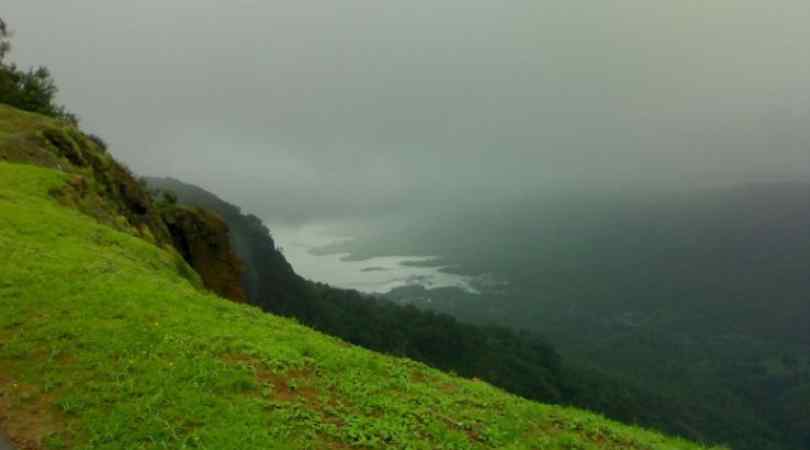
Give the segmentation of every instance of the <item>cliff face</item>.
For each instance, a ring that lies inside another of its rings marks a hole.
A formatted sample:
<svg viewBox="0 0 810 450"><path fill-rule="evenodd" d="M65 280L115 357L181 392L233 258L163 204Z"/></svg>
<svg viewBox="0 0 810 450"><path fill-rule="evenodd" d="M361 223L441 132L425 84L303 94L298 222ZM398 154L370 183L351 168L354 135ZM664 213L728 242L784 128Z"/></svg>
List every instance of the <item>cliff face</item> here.
<svg viewBox="0 0 810 450"><path fill-rule="evenodd" d="M271 233L258 217L244 213L237 207L198 187L169 178L146 178L151 187L172 192L177 195L179 203L216 212L226 223L230 231L230 241L234 252L246 265L242 275L242 288L251 303L278 313L290 313L289 305L299 305L308 294L306 282L294 272L292 267L281 252L277 248Z"/></svg>
<svg viewBox="0 0 810 450"><path fill-rule="evenodd" d="M201 276L205 287L228 299L240 302L246 302L246 296L241 285L241 278L244 268L242 263L233 252L230 244L228 227L220 217L209 211L199 208L172 207L164 212L163 216L173 240L174 245L185 259Z"/></svg>
<svg viewBox="0 0 810 450"><path fill-rule="evenodd" d="M173 250L200 274L204 286L224 297L237 301L245 301L245 295L241 287L242 265L231 249L228 228L223 220L213 213L198 209L191 210L156 204L146 185L136 178L127 167L115 160L98 140L67 124L35 114L25 112L0 104L0 160L41 166L62 171L72 176L65 186L50 193L63 204L75 208L105 224L137 236L161 247Z"/></svg>

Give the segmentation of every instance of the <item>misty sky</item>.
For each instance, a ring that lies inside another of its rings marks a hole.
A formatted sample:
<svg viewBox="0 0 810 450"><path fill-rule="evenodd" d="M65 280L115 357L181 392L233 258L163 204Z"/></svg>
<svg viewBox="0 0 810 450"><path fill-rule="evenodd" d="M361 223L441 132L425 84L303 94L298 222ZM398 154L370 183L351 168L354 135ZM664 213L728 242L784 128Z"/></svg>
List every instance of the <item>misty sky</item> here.
<svg viewBox="0 0 810 450"><path fill-rule="evenodd" d="M111 142L113 153L141 174L172 176L200 185L264 217L274 215L293 220L411 208L423 201L493 193L507 195L574 189L638 189L810 178L810 3L805 0L551 1L412 0L404 1L356 0L329 1L99 0L4 0L0 12L16 32L12 58L23 65L44 64L51 68L61 88L60 100L81 116L84 127Z"/></svg>

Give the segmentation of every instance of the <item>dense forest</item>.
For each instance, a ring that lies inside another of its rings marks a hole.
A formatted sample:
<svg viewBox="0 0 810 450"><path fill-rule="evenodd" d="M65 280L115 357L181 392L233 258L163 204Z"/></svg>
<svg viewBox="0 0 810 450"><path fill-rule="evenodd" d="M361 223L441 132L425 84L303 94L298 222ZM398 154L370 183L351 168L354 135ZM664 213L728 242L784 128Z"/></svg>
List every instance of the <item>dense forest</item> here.
<svg viewBox="0 0 810 450"><path fill-rule="evenodd" d="M254 302L269 311L294 317L304 323L362 346L396 355L407 356L468 377L478 377L527 398L588 408L620 420L650 426L697 440L734 443L738 448L779 449L779 432L747 409L728 411L728 399L720 392L709 401L649 385L620 371L611 371L560 352L536 332L520 331L528 328L489 322L471 312L465 322L453 317L451 308L444 312L425 310L413 304L399 305L394 291L387 300L353 291L338 289L304 279L296 275L277 248L269 231L256 216L242 213L240 209L199 188L171 179L147 179L150 185L176 194L180 202L217 211L230 226L237 251L251 268L245 278L246 288ZM465 295L454 289L445 289L446 296Z"/></svg>

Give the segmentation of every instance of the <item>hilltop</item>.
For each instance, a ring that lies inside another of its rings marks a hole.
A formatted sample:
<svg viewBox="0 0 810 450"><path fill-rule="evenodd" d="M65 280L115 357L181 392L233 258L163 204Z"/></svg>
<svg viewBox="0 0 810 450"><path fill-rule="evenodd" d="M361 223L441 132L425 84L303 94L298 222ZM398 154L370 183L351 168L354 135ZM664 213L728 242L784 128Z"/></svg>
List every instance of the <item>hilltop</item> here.
<svg viewBox="0 0 810 450"><path fill-rule="evenodd" d="M34 162L47 167L0 162L0 375L0 428L22 448L76 448L99 449L160 448L262 449L267 448L668 448L699 449L699 445L621 424L579 410L536 403L506 393L483 382L449 375L408 359L386 356L356 347L286 319L223 299L205 288L205 284L172 243L171 233L161 234L163 219L150 225L114 212L110 205L127 205L110 199L111 191L98 190L91 196L71 196L77 179L67 155L49 155L36 140L48 128L74 134L78 131L52 120L2 107L0 148L6 158L20 142L46 160ZM80 153L84 157L100 154L89 146ZM99 200L92 209L83 201L89 198Z"/></svg>

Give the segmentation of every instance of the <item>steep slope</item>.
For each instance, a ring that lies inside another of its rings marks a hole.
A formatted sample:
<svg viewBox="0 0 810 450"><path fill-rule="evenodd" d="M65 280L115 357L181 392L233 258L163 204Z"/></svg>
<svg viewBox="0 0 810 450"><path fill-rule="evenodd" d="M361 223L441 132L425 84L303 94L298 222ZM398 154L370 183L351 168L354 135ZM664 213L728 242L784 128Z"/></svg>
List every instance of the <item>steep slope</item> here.
<svg viewBox="0 0 810 450"><path fill-rule="evenodd" d="M296 274L282 253L278 250L275 242L269 231L259 218L253 215L243 213L239 208L200 188L171 178L156 178L146 177L149 187L173 193L181 204L212 211L222 217L231 231L230 236L234 250L246 265L242 281L243 288L252 303L280 313L290 312L291 305L300 304L308 289L304 280Z"/></svg>
<svg viewBox="0 0 810 450"><path fill-rule="evenodd" d="M201 274L204 286L223 296L238 301L244 301L245 296L241 288L242 265L235 256L229 241L229 231L223 220L214 214L196 209L179 208L172 204L154 201L143 182L135 178L128 168L115 160L98 139L86 135L76 128L53 119L22 111L0 104L0 160L33 164L63 171L72 174L69 182L58 190L57 196L62 203L74 207L104 223L168 249L175 247L179 254Z"/></svg>
<svg viewBox="0 0 810 450"><path fill-rule="evenodd" d="M243 264L231 250L229 229L224 220L211 211L198 208L172 207L162 213L163 219L166 223L174 242L174 246L201 277L205 286L214 292L235 301L245 301L246 297L242 287Z"/></svg>
<svg viewBox="0 0 810 450"><path fill-rule="evenodd" d="M693 444L611 422L576 410L542 405L511 396L480 382L452 377L408 360L387 357L347 345L290 321L199 291L182 271L171 253L148 242L99 223L72 209L59 205L49 194L71 180L69 175L37 167L0 163L0 374L0 427L25 448L76 448L99 449L157 448L265 449L270 448L558 448L701 448Z"/></svg>

